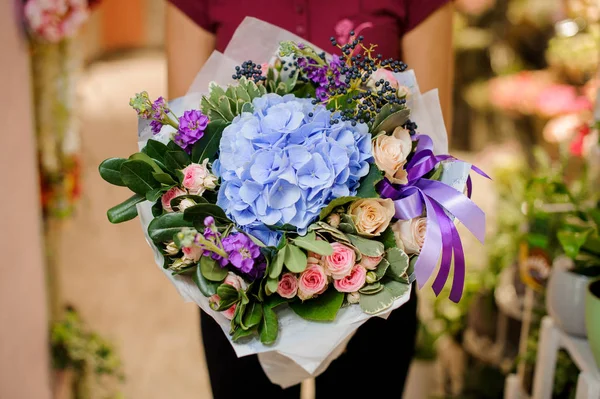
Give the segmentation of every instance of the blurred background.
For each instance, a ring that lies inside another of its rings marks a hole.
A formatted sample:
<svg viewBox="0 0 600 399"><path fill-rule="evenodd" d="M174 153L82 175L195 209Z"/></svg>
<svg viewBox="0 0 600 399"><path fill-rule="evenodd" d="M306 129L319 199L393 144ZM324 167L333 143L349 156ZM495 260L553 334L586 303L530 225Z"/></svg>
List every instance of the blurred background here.
<svg viewBox="0 0 600 399"><path fill-rule="evenodd" d="M96 166L107 157L124 157L136 150L137 119L128 106L130 96L145 89L153 96L167 95L164 0L106 0L92 3L85 24L67 40L48 45L25 35L21 2L6 0L0 3L0 36L4 45L0 69L1 109L7 112L0 135L0 172L3 178L0 280L0 399L41 398L211 398L199 334L197 305L184 303L156 266L137 222L113 226L106 220L105 211L119 200L123 192L102 182ZM596 217L599 168L597 95L600 48L600 0L455 0L454 43L456 72L454 91L453 153L491 174L493 182L476 179L474 199L488 214L488 240L484 247L467 237L468 273L464 299L458 304L429 295L429 290L420 291L420 324L416 358L404 394L404 398L525 398L532 394L540 342L540 329L545 316L588 351L600 334L568 327L584 319L585 284L600 276L600 263L577 261L589 233L575 249L562 229L565 218L580 217L585 224ZM598 366L564 350L555 357L556 373L543 381L553 398L573 398L582 369L600 384ZM556 265L566 255L576 260L566 271ZM311 383L307 381L303 396L310 398ZM552 297L565 305L557 312ZM597 253L599 240L590 245Z"/></svg>

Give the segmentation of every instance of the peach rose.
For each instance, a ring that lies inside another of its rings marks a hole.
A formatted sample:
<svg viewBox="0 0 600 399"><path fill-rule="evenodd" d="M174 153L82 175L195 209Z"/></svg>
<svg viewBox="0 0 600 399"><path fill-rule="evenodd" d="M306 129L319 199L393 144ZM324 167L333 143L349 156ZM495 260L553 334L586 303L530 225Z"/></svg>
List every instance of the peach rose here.
<svg viewBox="0 0 600 399"><path fill-rule="evenodd" d="M370 270L375 270L381 261L383 257L384 256L373 257L362 255L360 265L364 267L365 269Z"/></svg>
<svg viewBox="0 0 600 399"><path fill-rule="evenodd" d="M241 277L237 275L232 272L228 272L228 274L223 282L223 284L227 284L232 286L233 287L238 290L243 289L245 289L245 283Z"/></svg>
<svg viewBox="0 0 600 399"><path fill-rule="evenodd" d="M183 183L184 187L189 190L190 194L197 195L202 195L206 189L214 189L216 186L217 177L210 173L208 166L208 159L206 159L200 164L192 163L182 170L184 176Z"/></svg>
<svg viewBox="0 0 600 399"><path fill-rule="evenodd" d="M278 284L277 288L277 292L281 297L285 298L290 299L296 296L298 289L298 279L294 274L290 273L284 273L281 278Z"/></svg>
<svg viewBox="0 0 600 399"><path fill-rule="evenodd" d="M358 291L359 289L363 287L366 281L366 269L360 265L355 265L352 269L351 273L347 276L342 279L333 281L334 286L337 291L342 292L350 293Z"/></svg>
<svg viewBox="0 0 600 399"><path fill-rule="evenodd" d="M407 158L412 150L412 141L409 132L401 127L397 127L391 135L381 134L374 139L372 145L372 150L376 165L383 171L390 182L397 184L405 184L408 182L407 177L407 173L404 167Z"/></svg>
<svg viewBox="0 0 600 399"><path fill-rule="evenodd" d="M353 219L359 234L365 236L371 237L378 236L388 227L395 213L394 203L391 199L371 198L366 199L360 199L352 203L349 208L349 212Z"/></svg>
<svg viewBox="0 0 600 399"><path fill-rule="evenodd" d="M325 272L322 266L313 264L308 266L304 272L302 272L298 281L298 289L297 294L300 299L304 301L322 293L326 290L328 282Z"/></svg>
<svg viewBox="0 0 600 399"><path fill-rule="evenodd" d="M195 262L199 261L199 260L202 255L204 251L203 249L198 246L194 245L187 247L183 247L182 249L183 255L184 253L183 259L191 260L191 261Z"/></svg>
<svg viewBox="0 0 600 399"><path fill-rule="evenodd" d="M408 220L398 220L392 227L395 237L397 245L401 248L408 254L419 254L425 239L427 225L426 218L422 217Z"/></svg>
<svg viewBox="0 0 600 399"><path fill-rule="evenodd" d="M332 243L333 252L331 255L325 256L322 259L323 264L326 274L331 276L335 279L340 279L348 275L351 271L356 261L356 254L353 249L340 243Z"/></svg>
<svg viewBox="0 0 600 399"><path fill-rule="evenodd" d="M177 187L173 187L162 195L161 199L161 203L163 208L166 212L173 212L173 209L172 209L170 204L172 199L183 195L187 195L187 192Z"/></svg>

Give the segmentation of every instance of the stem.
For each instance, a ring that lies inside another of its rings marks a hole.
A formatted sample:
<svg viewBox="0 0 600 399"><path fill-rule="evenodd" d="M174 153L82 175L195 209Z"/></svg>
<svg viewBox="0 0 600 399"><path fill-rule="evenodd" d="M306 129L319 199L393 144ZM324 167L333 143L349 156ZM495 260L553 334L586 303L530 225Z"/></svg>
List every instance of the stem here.
<svg viewBox="0 0 600 399"><path fill-rule="evenodd" d="M215 253L224 258L228 258L228 254L222 249L218 247L211 242L202 237L201 236L198 240L200 244L204 246L209 250Z"/></svg>

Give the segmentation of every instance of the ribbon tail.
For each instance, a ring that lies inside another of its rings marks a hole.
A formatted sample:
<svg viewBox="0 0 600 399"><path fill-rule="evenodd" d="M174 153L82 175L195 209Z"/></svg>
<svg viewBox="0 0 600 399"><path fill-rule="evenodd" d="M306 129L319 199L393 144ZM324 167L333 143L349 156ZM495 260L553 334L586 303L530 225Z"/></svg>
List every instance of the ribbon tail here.
<svg viewBox="0 0 600 399"><path fill-rule="evenodd" d="M477 205L462 193L451 187L438 181L423 179L416 184L425 195L438 203L455 217L459 219L465 226L481 243L484 243L485 235L485 214Z"/></svg>
<svg viewBox="0 0 600 399"><path fill-rule="evenodd" d="M468 176L467 179L466 183L467 189L467 197L470 199L472 195L473 188L472 185L472 181L471 176Z"/></svg>
<svg viewBox="0 0 600 399"><path fill-rule="evenodd" d="M437 264L442 246L442 239L439 224L435 212L431 202L425 195L422 195L423 201L425 202L427 214L427 220L425 240L419 256L415 264L415 272L419 290L429 280L434 271Z"/></svg>
<svg viewBox="0 0 600 399"><path fill-rule="evenodd" d="M439 223L442 241L442 255L439 270L434 282L432 288L436 296L440 294L446 283L450 274L451 264L452 264L453 242L453 237L452 230L454 226L450 218L445 213L439 204L433 202L432 205L435 210L437 219Z"/></svg>
<svg viewBox="0 0 600 399"><path fill-rule="evenodd" d="M452 238L454 250L454 273L452 286L449 299L456 303L458 303L462 297L465 281L465 258L462 245L458 231L453 226L452 231Z"/></svg>
<svg viewBox="0 0 600 399"><path fill-rule="evenodd" d="M480 175L490 180L492 180L490 176L489 176L482 170L476 166L475 165L471 165L471 169Z"/></svg>

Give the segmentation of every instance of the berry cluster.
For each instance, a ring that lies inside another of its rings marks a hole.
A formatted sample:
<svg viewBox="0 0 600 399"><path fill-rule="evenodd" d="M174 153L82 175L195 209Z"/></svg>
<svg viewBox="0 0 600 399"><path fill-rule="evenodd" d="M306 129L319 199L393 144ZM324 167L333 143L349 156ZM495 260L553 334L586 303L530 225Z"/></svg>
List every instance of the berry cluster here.
<svg viewBox="0 0 600 399"><path fill-rule="evenodd" d="M416 123L410 120L406 120L408 121L403 125L401 126L405 129L408 130L411 136L415 135L416 134L416 130L418 127Z"/></svg>
<svg viewBox="0 0 600 399"><path fill-rule="evenodd" d="M253 62L250 60L243 62L241 66L236 66L235 69L236 73L232 75L232 79L239 80L242 76L257 83L266 80L266 78L263 74L262 66Z"/></svg>

